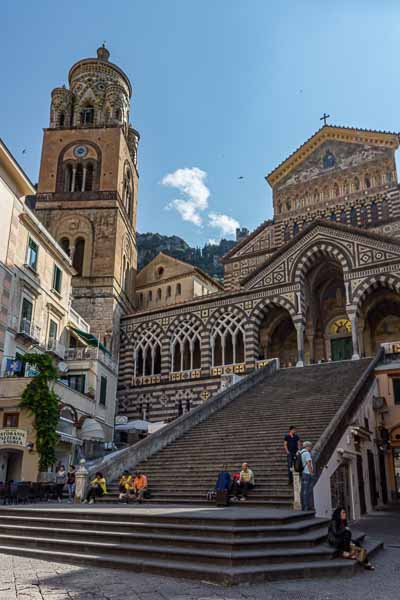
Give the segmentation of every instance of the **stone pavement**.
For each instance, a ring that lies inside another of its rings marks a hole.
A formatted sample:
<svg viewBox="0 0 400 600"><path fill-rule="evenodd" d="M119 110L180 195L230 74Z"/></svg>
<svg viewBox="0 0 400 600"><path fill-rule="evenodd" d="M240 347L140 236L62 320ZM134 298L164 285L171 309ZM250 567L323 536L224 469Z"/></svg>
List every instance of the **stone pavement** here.
<svg viewBox="0 0 400 600"><path fill-rule="evenodd" d="M400 597L400 512L375 513L357 523L357 528L385 541L386 546L373 561L376 567L376 572L360 571L354 577L274 582L226 588L201 582L188 581L138 573L61 564L4 555L0 555L0 600L247 600L394 600Z"/></svg>

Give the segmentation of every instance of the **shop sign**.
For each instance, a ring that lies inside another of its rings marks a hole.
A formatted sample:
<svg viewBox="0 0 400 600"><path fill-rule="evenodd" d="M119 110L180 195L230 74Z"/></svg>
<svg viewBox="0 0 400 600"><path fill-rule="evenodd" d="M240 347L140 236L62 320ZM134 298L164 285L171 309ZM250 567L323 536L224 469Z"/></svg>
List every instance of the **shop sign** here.
<svg viewBox="0 0 400 600"><path fill-rule="evenodd" d="M13 428L4 428L0 430L0 446L9 445L15 445L24 447L26 446L27 434L26 430Z"/></svg>

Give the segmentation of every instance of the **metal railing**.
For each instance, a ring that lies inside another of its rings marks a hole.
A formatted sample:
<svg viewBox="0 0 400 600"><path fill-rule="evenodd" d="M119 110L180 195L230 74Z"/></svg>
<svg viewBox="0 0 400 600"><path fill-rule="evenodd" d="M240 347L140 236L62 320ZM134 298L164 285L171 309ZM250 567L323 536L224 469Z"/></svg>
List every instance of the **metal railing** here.
<svg viewBox="0 0 400 600"><path fill-rule="evenodd" d="M78 312L71 307L70 306L69 315L69 319L71 322L76 328L88 333L90 332L90 327L88 323L82 318Z"/></svg>
<svg viewBox="0 0 400 600"><path fill-rule="evenodd" d="M40 333L41 329L32 321L25 318L21 318L20 324L18 333L25 336L30 338L35 341L40 342Z"/></svg>
<svg viewBox="0 0 400 600"><path fill-rule="evenodd" d="M59 357L63 359L64 359L65 353L65 346L59 342L56 338L49 338L46 345L46 350L55 354Z"/></svg>
<svg viewBox="0 0 400 600"><path fill-rule="evenodd" d="M110 368L111 370L116 371L117 369L117 362L110 356L104 352L100 348L92 347L78 347L76 348L68 348L65 350L64 359L67 361L98 360Z"/></svg>

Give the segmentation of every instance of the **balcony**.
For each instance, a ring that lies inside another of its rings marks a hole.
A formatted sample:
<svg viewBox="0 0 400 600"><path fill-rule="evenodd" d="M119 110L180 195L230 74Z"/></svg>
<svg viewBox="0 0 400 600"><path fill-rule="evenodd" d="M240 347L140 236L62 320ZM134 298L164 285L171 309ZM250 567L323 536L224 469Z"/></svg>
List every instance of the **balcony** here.
<svg viewBox="0 0 400 600"><path fill-rule="evenodd" d="M88 323L81 317L77 311L76 311L71 307L69 311L69 320L73 325L75 327L87 333L89 333L90 329L90 327Z"/></svg>
<svg viewBox="0 0 400 600"><path fill-rule="evenodd" d="M56 338L49 338L49 339L46 345L46 350L50 353L59 358L63 360L65 356L65 346L59 342Z"/></svg>
<svg viewBox="0 0 400 600"><path fill-rule="evenodd" d="M17 335L26 339L27 340L38 344L40 341L40 333L41 329L32 321L26 318L22 318L18 330Z"/></svg>
<svg viewBox="0 0 400 600"><path fill-rule="evenodd" d="M97 360L101 362L115 373L117 370L117 362L110 356L103 352L100 348L92 347L79 347L75 348L69 348L65 350L64 356L64 360L69 361L82 361Z"/></svg>

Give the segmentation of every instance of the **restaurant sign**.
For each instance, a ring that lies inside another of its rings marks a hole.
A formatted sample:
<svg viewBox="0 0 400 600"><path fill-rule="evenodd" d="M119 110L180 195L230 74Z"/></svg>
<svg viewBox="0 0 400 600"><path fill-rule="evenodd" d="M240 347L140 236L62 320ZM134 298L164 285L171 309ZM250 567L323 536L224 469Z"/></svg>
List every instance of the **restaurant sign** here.
<svg viewBox="0 0 400 600"><path fill-rule="evenodd" d="M26 430L14 428L0 428L0 446L13 445L25 447L26 445L27 434Z"/></svg>

